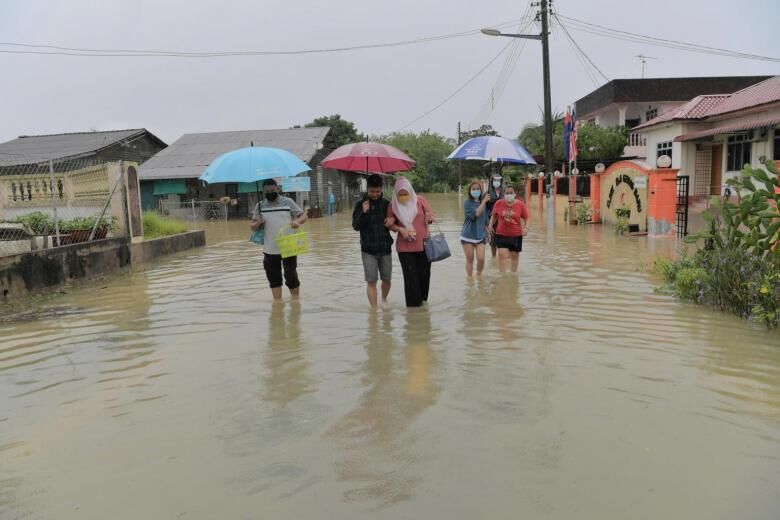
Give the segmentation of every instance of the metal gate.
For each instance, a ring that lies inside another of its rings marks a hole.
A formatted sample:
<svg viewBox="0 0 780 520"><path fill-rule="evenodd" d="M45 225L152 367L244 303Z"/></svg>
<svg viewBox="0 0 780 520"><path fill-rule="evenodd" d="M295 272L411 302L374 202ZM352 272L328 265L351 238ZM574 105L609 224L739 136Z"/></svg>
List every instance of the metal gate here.
<svg viewBox="0 0 780 520"><path fill-rule="evenodd" d="M685 237L688 233L688 210L689 188L689 176L677 176L676 218L677 236L680 237Z"/></svg>

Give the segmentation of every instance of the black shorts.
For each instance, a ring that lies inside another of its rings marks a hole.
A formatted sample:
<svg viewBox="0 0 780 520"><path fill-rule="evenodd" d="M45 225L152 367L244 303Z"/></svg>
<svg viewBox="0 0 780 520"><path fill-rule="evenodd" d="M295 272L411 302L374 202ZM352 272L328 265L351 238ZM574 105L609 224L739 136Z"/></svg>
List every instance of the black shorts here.
<svg viewBox="0 0 780 520"><path fill-rule="evenodd" d="M297 257L293 257L282 259L281 255L268 254L264 254L263 265L268 280L271 288L278 288L282 286L284 277L284 284L290 289L295 289L300 287L300 283L297 272Z"/></svg>
<svg viewBox="0 0 780 520"><path fill-rule="evenodd" d="M513 252L522 252L523 236L514 237L510 237L501 235L496 235L495 240L497 248L502 249L507 249Z"/></svg>

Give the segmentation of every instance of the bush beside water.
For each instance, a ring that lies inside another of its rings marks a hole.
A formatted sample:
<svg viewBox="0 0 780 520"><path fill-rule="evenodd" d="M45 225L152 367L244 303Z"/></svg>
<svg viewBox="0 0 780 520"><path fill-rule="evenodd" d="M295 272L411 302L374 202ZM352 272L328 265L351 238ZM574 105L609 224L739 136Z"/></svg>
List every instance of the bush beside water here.
<svg viewBox="0 0 780 520"><path fill-rule="evenodd" d="M737 193L737 203L713 198L712 209L702 214L709 226L707 231L688 237L687 242L701 244L693 255L683 254L680 259L672 261L656 259L655 270L665 277L667 289L680 299L713 306L723 311L729 311L743 318L758 321L771 328L780 326L780 212L780 180L773 162L768 161L764 164L769 172L746 165L740 177L727 182Z"/></svg>
<svg viewBox="0 0 780 520"><path fill-rule="evenodd" d="M143 212L143 227L145 239L150 239L173 235L183 233L187 231L187 227L183 222L170 218L161 216L155 212L149 211Z"/></svg>

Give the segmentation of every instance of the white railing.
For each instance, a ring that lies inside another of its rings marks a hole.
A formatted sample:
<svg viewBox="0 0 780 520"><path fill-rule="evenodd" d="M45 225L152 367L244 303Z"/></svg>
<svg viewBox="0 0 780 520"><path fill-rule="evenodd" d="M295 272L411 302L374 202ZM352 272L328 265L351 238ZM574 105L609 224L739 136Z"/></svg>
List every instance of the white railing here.
<svg viewBox="0 0 780 520"><path fill-rule="evenodd" d="M630 133L628 137L628 141L627 146L631 147L635 147L646 146L646 138L645 134L641 133Z"/></svg>

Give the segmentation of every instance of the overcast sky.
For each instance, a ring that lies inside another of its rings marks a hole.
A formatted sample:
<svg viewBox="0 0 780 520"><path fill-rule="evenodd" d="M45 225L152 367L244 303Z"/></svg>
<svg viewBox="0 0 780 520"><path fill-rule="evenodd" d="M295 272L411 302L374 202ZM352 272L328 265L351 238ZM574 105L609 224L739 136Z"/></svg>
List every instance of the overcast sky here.
<svg viewBox="0 0 780 520"><path fill-rule="evenodd" d="M477 35L411 46L316 55L206 59L77 57L0 54L0 141L19 135L145 127L169 143L188 132L280 128L306 123L318 115L340 113L367 133L392 132L436 105L487 63L509 40ZM96 48L196 51L233 50L286 50L335 47L387 42L463 31L517 19L529 4L524 0L331 0L0 0L0 41ZM628 31L764 55L780 56L777 32L780 4L777 0L559 0L554 3L560 14ZM500 73L503 56L450 102L408 129L427 129L454 136L459 119L465 127L482 122L493 124L503 135L515 137L525 123L539 121L542 102L541 45L531 40L524 49L505 91L492 114L476 119ZM780 74L780 64L695 54L619 41L571 30L575 39L610 79L639 77L641 70L637 53L659 58L648 62L646 77ZM555 29L551 41L553 107L562 109L595 88L560 29Z"/></svg>

